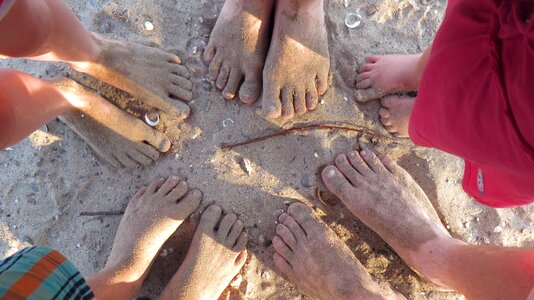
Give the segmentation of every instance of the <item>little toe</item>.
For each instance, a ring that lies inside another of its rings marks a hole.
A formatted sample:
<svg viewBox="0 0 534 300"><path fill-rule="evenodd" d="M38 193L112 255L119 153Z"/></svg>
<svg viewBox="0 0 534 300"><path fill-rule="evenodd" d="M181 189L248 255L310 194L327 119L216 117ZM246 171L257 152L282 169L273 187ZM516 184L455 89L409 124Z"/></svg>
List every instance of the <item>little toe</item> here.
<svg viewBox="0 0 534 300"><path fill-rule="evenodd" d="M228 82L222 93L224 98L227 100L231 100L234 99L237 93L239 86L241 83L243 77L241 72L240 71L236 69L231 69L229 77Z"/></svg>
<svg viewBox="0 0 534 300"><path fill-rule="evenodd" d="M385 118L389 118L390 116L390 114L389 109L385 108L386 107L381 107L379 110L379 116Z"/></svg>
<svg viewBox="0 0 534 300"><path fill-rule="evenodd" d="M143 197L146 192L148 188L148 187L145 186L145 187L140 188L136 194L134 196L131 201L135 201L135 200L140 198Z"/></svg>
<svg viewBox="0 0 534 300"><path fill-rule="evenodd" d="M190 78L190 73L188 69L185 66L177 64L172 64L168 67L170 67L172 73L181 77L188 79Z"/></svg>
<svg viewBox="0 0 534 300"><path fill-rule="evenodd" d="M371 79L365 79L365 80L358 82L357 81L356 88L359 89L366 89L371 87L373 83Z"/></svg>
<svg viewBox="0 0 534 300"><path fill-rule="evenodd" d="M229 66L225 64L224 63L220 69L218 77L217 76L216 86L219 90L223 90L226 86L230 74L230 70L231 70Z"/></svg>
<svg viewBox="0 0 534 300"><path fill-rule="evenodd" d="M328 71L326 72L321 72L317 75L316 82L317 89L318 95L324 95L328 88Z"/></svg>
<svg viewBox="0 0 534 300"><path fill-rule="evenodd" d="M382 174L386 172L388 172L382 163L375 154L374 152L366 149L363 150L359 152L362 158L366 163L369 167L372 170L376 173Z"/></svg>
<svg viewBox="0 0 534 300"><path fill-rule="evenodd" d="M349 161L345 155L341 154L336 158L335 163L337 167L343 174L351 183L352 185L356 186L359 182L361 179L361 174L351 165Z"/></svg>
<svg viewBox="0 0 534 300"><path fill-rule="evenodd" d="M334 194L339 198L343 200L345 195L350 195L354 191L354 187L352 185L348 180L336 167L332 166L328 166L323 170L322 174L322 178L328 190Z"/></svg>
<svg viewBox="0 0 534 300"><path fill-rule="evenodd" d="M275 253L273 257L274 263L277 269L288 279L293 278L293 269L289 262L279 254Z"/></svg>
<svg viewBox="0 0 534 300"><path fill-rule="evenodd" d="M228 232L227 240L231 246L232 247L235 245L240 234L243 232L244 226L243 222L239 220L237 220L233 225L229 233Z"/></svg>
<svg viewBox="0 0 534 300"><path fill-rule="evenodd" d="M239 97L242 102L249 104L255 102L259 98L262 89L261 80L259 80L257 76L246 74L244 83L241 86L239 93Z"/></svg>
<svg viewBox="0 0 534 300"><path fill-rule="evenodd" d="M209 43L208 44L203 55L204 62L209 65L212 61L214 59L216 52L216 47Z"/></svg>
<svg viewBox="0 0 534 300"><path fill-rule="evenodd" d="M281 116L282 112L282 106L280 98L280 89L277 87L265 83L263 91L262 104L262 109L265 114L267 118L277 118Z"/></svg>
<svg viewBox="0 0 534 300"><path fill-rule="evenodd" d="M233 251L238 252L243 251L245 248L248 242L248 236L246 232L241 232L235 244L232 249Z"/></svg>
<svg viewBox="0 0 534 300"><path fill-rule="evenodd" d="M279 221L287 227L295 238L297 242L297 244L306 240L306 236L304 230L300 226L289 214L285 213L284 213L279 216Z"/></svg>
<svg viewBox="0 0 534 300"><path fill-rule="evenodd" d="M212 81L216 81L219 75L220 70L223 63L223 60L222 56L218 55L216 55L209 65L208 72L208 79Z"/></svg>
<svg viewBox="0 0 534 300"><path fill-rule="evenodd" d="M234 214L229 214L225 216L224 216L220 223L217 233L218 236L221 241L226 241L229 233L232 227L237 220L237 216ZM233 245L235 243L232 243L232 247Z"/></svg>
<svg viewBox="0 0 534 300"><path fill-rule="evenodd" d="M300 90L302 91L296 91L295 95L294 96L294 106L295 112L297 115L301 115L307 112L305 94L304 90Z"/></svg>
<svg viewBox="0 0 534 300"><path fill-rule="evenodd" d="M125 153L115 153L116 157L120 162L123 165L127 168L132 168L139 167L139 164L136 162Z"/></svg>
<svg viewBox="0 0 534 300"><path fill-rule="evenodd" d="M169 83L167 87L167 92L172 96L178 99L188 101L192 100L193 96L192 90L188 90L181 87L173 83Z"/></svg>
<svg viewBox="0 0 534 300"><path fill-rule="evenodd" d="M179 219L184 219L191 215L195 211L197 210L200 205L202 198L202 194L199 190L195 189L189 191L182 199L177 201L177 205L173 206L174 210L173 212ZM172 191L165 199L175 199L177 198L170 195L174 192Z"/></svg>
<svg viewBox="0 0 534 300"><path fill-rule="evenodd" d="M236 268L239 270L243 267L246 262L248 256L248 252L244 249L245 247L243 247L243 248L237 257L235 261ZM236 250L233 251L237 252ZM246 246L246 242L245 245Z"/></svg>
<svg viewBox="0 0 534 300"><path fill-rule="evenodd" d="M179 178L175 176L172 176L166 179L166 180L161 186L155 195L161 198L163 198L171 191L180 183L180 179Z"/></svg>
<svg viewBox="0 0 534 300"><path fill-rule="evenodd" d="M278 224L276 228L276 233L291 249L296 250L297 244L297 242L295 238L290 230L286 225L282 224Z"/></svg>
<svg viewBox="0 0 534 300"><path fill-rule="evenodd" d="M380 117L380 121L383 126L390 132L392 131L390 131L392 124L392 123L391 119L388 118L390 117Z"/></svg>
<svg viewBox="0 0 534 300"><path fill-rule="evenodd" d="M146 166L150 165L153 161L152 159L145 155L141 152L136 149L130 149L128 152L128 156L134 160L136 162L142 166Z"/></svg>
<svg viewBox="0 0 534 300"><path fill-rule="evenodd" d="M315 228L316 230L318 222L315 218L313 210L308 206L302 203L292 203L288 208L287 213L295 220L308 236Z"/></svg>
<svg viewBox="0 0 534 300"><path fill-rule="evenodd" d="M179 181L179 183L172 188L166 195L166 201L172 203L176 203L185 196L188 190L188 186L186 181Z"/></svg>
<svg viewBox="0 0 534 300"><path fill-rule="evenodd" d="M222 214L222 208L216 205L210 205L202 215L200 220L199 227L200 228L205 232L214 232L217 225L218 224Z"/></svg>
<svg viewBox="0 0 534 300"><path fill-rule="evenodd" d="M288 261L292 261L293 259L293 252L280 237L276 236L273 239L273 246L274 250L286 260Z"/></svg>
<svg viewBox="0 0 534 300"><path fill-rule="evenodd" d="M308 111L312 111L316 109L319 101L318 98L318 94L316 89L312 88L308 88L307 90L306 88L306 104Z"/></svg>
<svg viewBox="0 0 534 300"><path fill-rule="evenodd" d="M177 55L166 53L168 55L167 58L167 62L177 64L181 64L182 62L181 60Z"/></svg>
<svg viewBox="0 0 534 300"><path fill-rule="evenodd" d="M294 101L294 92L287 88L282 90L282 117L285 119L289 119L293 118L295 114Z"/></svg>
<svg viewBox="0 0 534 300"><path fill-rule="evenodd" d="M170 78L170 81L177 86L189 91L192 91L193 87L192 81L184 77L173 74Z"/></svg>
<svg viewBox="0 0 534 300"><path fill-rule="evenodd" d="M359 102L367 102L371 100L377 99L383 96L383 94L373 88L368 88L366 89L356 89L355 94L355 99Z"/></svg>

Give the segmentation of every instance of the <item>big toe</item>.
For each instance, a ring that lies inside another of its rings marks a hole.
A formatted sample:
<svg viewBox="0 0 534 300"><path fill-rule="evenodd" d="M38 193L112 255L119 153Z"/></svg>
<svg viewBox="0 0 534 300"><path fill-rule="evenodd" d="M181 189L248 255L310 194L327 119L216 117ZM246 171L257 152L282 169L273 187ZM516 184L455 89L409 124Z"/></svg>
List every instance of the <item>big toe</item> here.
<svg viewBox="0 0 534 300"><path fill-rule="evenodd" d="M280 92L279 88L277 88L270 86L266 86L263 91L262 105L262 109L265 114L267 118L277 118L281 116L282 112L282 104L280 100Z"/></svg>
<svg viewBox="0 0 534 300"><path fill-rule="evenodd" d="M198 228L204 232L214 233L216 227L218 223L221 218L222 212L222 208L216 205L210 205L202 215Z"/></svg>
<svg viewBox="0 0 534 300"><path fill-rule="evenodd" d="M260 80L255 80L255 78L248 76L247 76L239 91L239 97L242 102L245 103L249 104L254 102L257 100L261 93L262 88Z"/></svg>
<svg viewBox="0 0 534 300"><path fill-rule="evenodd" d="M174 211L177 217L184 219L191 215L200 205L202 198L202 194L200 191L195 189L196 190L190 190L182 199L176 200L177 204L174 208ZM177 189L181 189L178 185ZM177 197L171 197L171 199L175 198Z"/></svg>
<svg viewBox="0 0 534 300"><path fill-rule="evenodd" d="M332 166L328 166L323 170L322 174L322 178L328 190L337 196L340 200L346 199L345 195L350 195L353 189L353 187L349 181L346 178L336 167Z"/></svg>

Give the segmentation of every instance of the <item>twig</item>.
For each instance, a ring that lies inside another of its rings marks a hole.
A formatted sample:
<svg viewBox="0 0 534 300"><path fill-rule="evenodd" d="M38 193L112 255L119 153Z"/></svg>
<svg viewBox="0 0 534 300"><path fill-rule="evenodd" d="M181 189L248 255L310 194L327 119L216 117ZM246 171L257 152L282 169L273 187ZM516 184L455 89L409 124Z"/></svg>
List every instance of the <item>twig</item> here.
<svg viewBox="0 0 534 300"><path fill-rule="evenodd" d="M387 140L391 140L392 138L379 134L370 130L366 128L360 127L355 127L339 125L317 124L312 125L298 126L283 130L270 134L256 138L233 144L222 144L220 148L224 151L232 150L234 148L267 140L275 137L282 136L295 132L301 132L313 130L341 130L346 131L359 132L373 137L378 139Z"/></svg>
<svg viewBox="0 0 534 300"><path fill-rule="evenodd" d="M123 215L124 213L124 211L105 211L101 212L82 212L78 215L81 216L114 216Z"/></svg>

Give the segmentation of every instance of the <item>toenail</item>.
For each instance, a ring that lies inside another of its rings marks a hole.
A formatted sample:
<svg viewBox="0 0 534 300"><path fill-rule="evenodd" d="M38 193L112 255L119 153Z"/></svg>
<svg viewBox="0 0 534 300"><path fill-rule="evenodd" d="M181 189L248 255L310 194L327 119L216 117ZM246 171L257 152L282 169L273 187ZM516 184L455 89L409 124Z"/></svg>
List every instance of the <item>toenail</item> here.
<svg viewBox="0 0 534 300"><path fill-rule="evenodd" d="M349 153L349 156L355 158L356 156L356 152L353 151Z"/></svg>
<svg viewBox="0 0 534 300"><path fill-rule="evenodd" d="M193 192L193 196L198 197L202 196L201 195L201 192L197 190L194 190ZM218 208L218 206L213 206L216 207Z"/></svg>
<svg viewBox="0 0 534 300"><path fill-rule="evenodd" d="M365 150L363 150L359 153L363 156L367 156L368 152Z"/></svg>
<svg viewBox="0 0 534 300"><path fill-rule="evenodd" d="M170 178L174 181L177 181L179 178L177 176L173 176Z"/></svg>
<svg viewBox="0 0 534 300"><path fill-rule="evenodd" d="M331 178L336 176L336 172L335 169L331 168L333 169L328 170L326 175L328 176L326 177L331 177Z"/></svg>

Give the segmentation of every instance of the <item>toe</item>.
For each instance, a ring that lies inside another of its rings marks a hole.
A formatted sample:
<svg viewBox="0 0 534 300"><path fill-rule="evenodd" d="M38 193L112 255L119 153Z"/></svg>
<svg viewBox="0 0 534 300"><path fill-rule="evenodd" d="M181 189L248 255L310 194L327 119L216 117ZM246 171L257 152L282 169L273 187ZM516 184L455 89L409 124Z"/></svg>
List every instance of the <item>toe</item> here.
<svg viewBox="0 0 534 300"><path fill-rule="evenodd" d="M295 238L297 242L297 244L305 241L306 237L305 233L298 223L290 216L286 213L284 213L279 216L279 221L287 227Z"/></svg>
<svg viewBox="0 0 534 300"><path fill-rule="evenodd" d="M373 65L369 63L365 63L361 65L358 71L359 74L366 72L367 72L371 71L373 66L371 66Z"/></svg>
<svg viewBox="0 0 534 300"><path fill-rule="evenodd" d="M218 236L221 241L227 241L227 237L232 227L237 220L237 216L234 214L229 214L225 216L224 216L220 223L217 233ZM236 241L233 241L231 246L233 246L235 242Z"/></svg>
<svg viewBox="0 0 534 300"><path fill-rule="evenodd" d="M322 73L318 74L316 80L316 84L318 95L324 95L328 88L328 72L324 73Z"/></svg>
<svg viewBox="0 0 534 300"><path fill-rule="evenodd" d="M162 153L166 152L170 149L171 145L170 141L165 134L162 133L147 126L142 126L145 130L144 137L145 135L145 140L148 144L152 145L155 149Z"/></svg>
<svg viewBox="0 0 534 300"><path fill-rule="evenodd" d="M139 143L136 148L137 148L138 151L142 153L146 156L149 157L152 161L156 161L159 157L159 152L152 147L148 145L141 143Z"/></svg>
<svg viewBox="0 0 534 300"><path fill-rule="evenodd" d="M148 187L146 193L148 195L152 195L156 193L160 187L165 181L166 180L162 178L158 178L158 179L153 180L149 186Z"/></svg>
<svg viewBox="0 0 534 300"><path fill-rule="evenodd" d="M242 233L244 226L243 222L239 220L237 220L233 225L229 233L228 234L227 239L230 244L233 247L235 245L240 234Z"/></svg>
<svg viewBox="0 0 534 300"><path fill-rule="evenodd" d="M374 56L370 56L366 58L366 60L367 62L373 64L371 63L376 63L378 61L379 57L380 56L372 55Z"/></svg>
<svg viewBox="0 0 534 300"><path fill-rule="evenodd" d="M370 175L372 171L366 163L362 158L360 154L356 151L351 151L348 156L348 158L350 163L358 173L364 176L366 176Z"/></svg>
<svg viewBox="0 0 534 300"><path fill-rule="evenodd" d="M317 228L318 221L314 218L314 213L310 207L302 203L292 203L288 208L287 213L295 220L304 231L306 235L309 235L313 230Z"/></svg>
<svg viewBox="0 0 534 300"><path fill-rule="evenodd" d="M260 95L262 89L261 82L258 78L258 76L252 75L245 75L245 80L240 89L239 94L240 100L244 103L250 104L256 101Z"/></svg>
<svg viewBox="0 0 534 300"><path fill-rule="evenodd" d="M169 83L167 87L167 91L169 94L177 99L181 100L188 101L192 100L193 96L192 90L188 90L181 87L173 83Z"/></svg>
<svg viewBox="0 0 534 300"><path fill-rule="evenodd" d="M174 192L172 191L166 198L167 200L176 202L177 201L177 205L173 206L174 208L173 214L177 216L181 219L185 219L195 211L197 210L200 205L202 198L202 193L198 190L194 189L189 191L186 196L180 200L173 200L177 198L170 195Z"/></svg>
<svg viewBox="0 0 534 300"><path fill-rule="evenodd" d="M134 201L142 197L143 197L146 192L148 188L149 187L142 187L134 196L131 201Z"/></svg>
<svg viewBox="0 0 534 300"><path fill-rule="evenodd" d="M381 100L381 106L386 109L390 109L396 104L400 101L401 101L399 97L395 96L389 96L382 99Z"/></svg>
<svg viewBox="0 0 534 300"><path fill-rule="evenodd" d="M371 87L372 85L372 80L370 79L366 79L362 81L361 81L356 84L356 88L359 89L366 89Z"/></svg>
<svg viewBox="0 0 534 300"><path fill-rule="evenodd" d="M180 58L176 55L167 53L168 54L167 61L167 62L175 64L181 64L182 62Z"/></svg>
<svg viewBox="0 0 534 300"><path fill-rule="evenodd" d="M345 198L345 195L352 195L354 191L354 187L352 185L340 171L336 167L332 166L328 166L323 170L322 175L323 180L328 190L334 194L342 200Z"/></svg>
<svg viewBox="0 0 534 300"><path fill-rule="evenodd" d="M312 111L316 109L318 104L318 97L317 90L313 88L308 88L306 91L306 103L307 109L308 111Z"/></svg>
<svg viewBox="0 0 534 300"><path fill-rule="evenodd" d="M243 232L241 232L232 250L237 252L242 251L244 250L248 242L248 237L247 233Z"/></svg>
<svg viewBox="0 0 534 300"><path fill-rule="evenodd" d="M286 88L282 92L282 117L285 119L289 119L293 118L295 114L294 103L294 93L293 91Z"/></svg>
<svg viewBox="0 0 534 300"><path fill-rule="evenodd" d="M293 278L293 269L288 261L282 257L282 256L277 253L275 253L273 257L274 262L276 267L282 274L288 278L288 279Z"/></svg>
<svg viewBox="0 0 534 300"><path fill-rule="evenodd" d="M379 111L379 116L385 118L389 118L390 116L389 110L387 108L381 107Z"/></svg>
<svg viewBox="0 0 534 300"><path fill-rule="evenodd" d="M186 181L181 181L171 189L166 195L166 201L172 203L176 203L185 196L188 190L188 186Z"/></svg>
<svg viewBox="0 0 534 300"><path fill-rule="evenodd" d="M192 81L184 77L173 74L170 78L170 82L171 82L179 87L189 91L192 91L193 87Z"/></svg>
<svg viewBox="0 0 534 300"><path fill-rule="evenodd" d="M268 118L277 118L281 116L282 111L282 107L280 99L280 89L274 86L269 83L264 85L262 101L262 109Z"/></svg>
<svg viewBox="0 0 534 300"><path fill-rule="evenodd" d="M392 131L390 129L392 125L391 119L390 119L387 117L380 117L380 121L383 126L390 132Z"/></svg>
<svg viewBox="0 0 534 300"><path fill-rule="evenodd" d="M377 99L383 96L384 95L373 88L368 88L366 89L357 89L355 92L355 97L356 101L361 102L367 102L371 100Z"/></svg>
<svg viewBox="0 0 534 300"><path fill-rule="evenodd" d="M141 152L136 149L130 149L128 152L128 156L134 160L137 163L143 166L147 166L151 164L153 161L152 159L145 155Z"/></svg>
<svg viewBox="0 0 534 300"><path fill-rule="evenodd" d="M231 69L228 81L223 91L223 97L228 100L230 100L234 99L237 93L237 91L242 80L242 74L239 70L235 69Z"/></svg>
<svg viewBox="0 0 534 300"><path fill-rule="evenodd" d="M211 63L215 56L216 52L216 47L208 43L208 45L205 50L204 53L203 58L205 63L209 65Z"/></svg>
<svg viewBox="0 0 534 300"><path fill-rule="evenodd" d="M375 154L375 153L369 150L365 149L359 152L362 158L366 163L369 167L372 170L377 173L381 174L387 172L387 171L383 164L382 163Z"/></svg>
<svg viewBox="0 0 534 300"><path fill-rule="evenodd" d="M247 251L243 248L237 257L235 261L235 263L236 267L240 270L244 265L246 262L248 255ZM246 246L246 243L245 244Z"/></svg>
<svg viewBox="0 0 534 300"><path fill-rule="evenodd" d="M293 252L280 237L276 236L273 239L273 246L274 250L286 260L288 261L292 261L293 259Z"/></svg>
<svg viewBox="0 0 534 300"><path fill-rule="evenodd" d="M190 78L190 73L188 69L185 66L176 64L172 64L170 65L171 71L172 73L181 77L188 79Z"/></svg>
<svg viewBox="0 0 534 300"><path fill-rule="evenodd" d="M180 183L180 179L179 178L175 176L172 176L168 178L159 189L156 194L157 197L163 198Z"/></svg>
<svg viewBox="0 0 534 300"><path fill-rule="evenodd" d="M307 112L305 94L304 90L296 91L296 92L294 96L294 106L295 112L297 115L301 115Z"/></svg>
<svg viewBox="0 0 534 300"><path fill-rule="evenodd" d="M199 228L203 230L205 232L214 232L217 225L221 217L222 211L221 207L220 207L216 205L210 205L202 215L201 220L200 218Z"/></svg>
<svg viewBox="0 0 534 300"><path fill-rule="evenodd" d="M393 174L396 175L401 174L404 170L389 158L387 155L383 154L379 154L378 157L380 161L381 161L385 168Z"/></svg>
<svg viewBox="0 0 534 300"><path fill-rule="evenodd" d="M364 72L366 73L359 74L357 75L356 80L357 83L371 78L371 73L369 72Z"/></svg>
<svg viewBox="0 0 534 300"><path fill-rule="evenodd" d="M350 181L352 185L356 186L359 182L361 179L361 174L351 165L346 156L342 154L343 155L340 155L336 158L335 163L337 167L346 178Z"/></svg>
<svg viewBox="0 0 534 300"><path fill-rule="evenodd" d="M223 63L223 61L222 56L216 55L212 61L209 66L208 75L208 79L212 81L216 81L219 75L220 70Z"/></svg>
<svg viewBox="0 0 534 300"><path fill-rule="evenodd" d="M286 225L282 224L278 224L276 228L276 233L292 250L296 250L297 246L297 243L295 238L292 233Z"/></svg>
<svg viewBox="0 0 534 300"><path fill-rule="evenodd" d="M127 168L130 168L139 167L139 164L136 162L125 153L115 153L116 157L120 162L123 165Z"/></svg>
<svg viewBox="0 0 534 300"><path fill-rule="evenodd" d="M223 90L226 86L230 73L230 67L227 65L225 64L224 63L220 69L219 74L217 78L216 85L218 89Z"/></svg>

